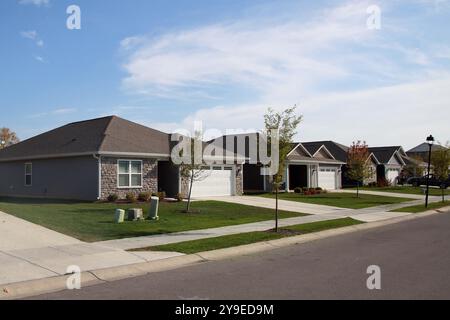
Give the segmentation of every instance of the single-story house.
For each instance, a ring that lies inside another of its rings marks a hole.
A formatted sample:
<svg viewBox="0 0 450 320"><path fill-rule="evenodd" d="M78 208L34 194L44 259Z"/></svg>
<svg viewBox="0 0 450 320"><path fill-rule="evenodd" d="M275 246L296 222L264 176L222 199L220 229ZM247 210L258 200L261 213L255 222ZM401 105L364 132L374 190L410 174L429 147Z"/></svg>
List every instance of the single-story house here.
<svg viewBox="0 0 450 320"><path fill-rule="evenodd" d="M319 141L317 142L298 142L292 144L292 148L287 156L286 160L284 176L284 186L287 191L292 191L297 187L304 187L311 188L320 187L324 189L331 190L342 188L341 168L346 162L346 147L332 141ZM246 160L243 166L243 193L249 193L271 191L272 187L271 178L261 174L262 165L258 156L250 153L250 141L259 141L259 133L244 133L239 134L223 136L215 142L223 145L223 149L234 154L244 156Z"/></svg>
<svg viewBox="0 0 450 320"><path fill-rule="evenodd" d="M405 152L410 158L420 159L425 162L428 163L429 155L429 151L430 147L429 147L428 143L425 142ZM444 149L446 148L442 146L437 144L433 144L431 148L432 152L438 150Z"/></svg>
<svg viewBox="0 0 450 320"><path fill-rule="evenodd" d="M395 185L397 182L403 167L406 165L404 158L408 156L407 155L401 146L388 146L386 147L369 147L369 153L374 155L378 162L377 167L377 181L385 179L391 183Z"/></svg>
<svg viewBox="0 0 450 320"><path fill-rule="evenodd" d="M342 188L342 166L346 163L343 157L345 150L345 146L339 144L332 141L318 141L314 142L299 142L292 145L292 149L287 156L286 163L286 172L285 176L286 190L293 190L297 187L305 187L312 188L319 187L328 190L333 190Z"/></svg>
<svg viewBox="0 0 450 320"><path fill-rule="evenodd" d="M92 200L105 199L111 194L115 194L122 198L128 193L152 192L164 191L169 196L181 195L187 196L189 180L180 174L180 168L171 162L170 157L172 143L171 135L115 116L109 116L90 120L71 123L47 132L0 150L0 196L61 198L66 199ZM204 179L194 183L192 197L224 195L242 195L242 160L238 156L233 164L225 164L222 159L217 158L213 165L204 166Z"/></svg>

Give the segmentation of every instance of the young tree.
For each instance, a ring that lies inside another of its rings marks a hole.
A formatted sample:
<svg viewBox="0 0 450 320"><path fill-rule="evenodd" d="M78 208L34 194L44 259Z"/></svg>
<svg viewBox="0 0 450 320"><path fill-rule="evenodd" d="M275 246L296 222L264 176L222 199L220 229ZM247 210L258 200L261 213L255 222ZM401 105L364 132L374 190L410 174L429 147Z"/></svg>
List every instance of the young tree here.
<svg viewBox="0 0 450 320"><path fill-rule="evenodd" d="M347 156L348 161L347 165L348 167L347 174L348 178L357 182L357 197L359 197L359 185L366 179L370 178L374 173L372 167L370 166L368 146L365 142L357 141L357 143L353 142L352 146L349 148Z"/></svg>
<svg viewBox="0 0 450 320"><path fill-rule="evenodd" d="M273 175L273 186L276 195L275 224L275 231L278 232L278 193L283 177L285 166L286 157L290 151L293 143L293 138L297 132L297 128L303 117L296 114L297 105L280 112L276 112L272 109L270 107L264 117L265 127L270 145L270 130L278 130L279 134L279 150L278 169L277 173Z"/></svg>
<svg viewBox="0 0 450 320"><path fill-rule="evenodd" d="M447 142L446 148L439 148L432 152L431 163L433 167L433 171L434 175L442 184L441 188L442 192L442 201L445 201L444 183L448 178L449 174L450 158L450 146Z"/></svg>
<svg viewBox="0 0 450 320"><path fill-rule="evenodd" d="M190 214L191 197L192 189L194 182L203 180L208 176L203 168L203 163L195 160L199 155L195 153L202 152L201 148L202 144L202 138L199 132L196 132L194 137L190 139L190 144L189 148L191 155L188 161L183 162L180 166L180 175L188 181L189 185L188 197L185 212Z"/></svg>
<svg viewBox="0 0 450 320"><path fill-rule="evenodd" d="M20 141L15 132L12 131L8 128L4 127L0 129L0 149L4 148L16 143L20 142Z"/></svg>

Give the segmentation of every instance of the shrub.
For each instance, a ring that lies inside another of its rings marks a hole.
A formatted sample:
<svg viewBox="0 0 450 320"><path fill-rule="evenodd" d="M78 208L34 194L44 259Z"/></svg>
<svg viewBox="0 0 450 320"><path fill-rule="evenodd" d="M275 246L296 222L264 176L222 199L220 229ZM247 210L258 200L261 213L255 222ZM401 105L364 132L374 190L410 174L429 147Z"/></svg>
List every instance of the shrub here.
<svg viewBox="0 0 450 320"><path fill-rule="evenodd" d="M136 202L136 195L134 193L130 192L128 193L127 193L125 198L126 198L127 201L132 203Z"/></svg>
<svg viewBox="0 0 450 320"><path fill-rule="evenodd" d="M118 195L116 194L110 194L109 196L108 194L107 200L110 202L116 202L118 199Z"/></svg>
<svg viewBox="0 0 450 320"><path fill-rule="evenodd" d="M166 193L163 191L159 192L158 191L157 195L160 201L164 200L166 197Z"/></svg>
<svg viewBox="0 0 450 320"><path fill-rule="evenodd" d="M294 188L294 193L302 193L302 189L303 188L298 187Z"/></svg>
<svg viewBox="0 0 450 320"><path fill-rule="evenodd" d="M311 193L310 191L304 191L304 193L303 194L307 196L312 194Z"/></svg>
<svg viewBox="0 0 450 320"><path fill-rule="evenodd" d="M179 202L183 201L183 197L179 192L176 196L176 200Z"/></svg>
<svg viewBox="0 0 450 320"><path fill-rule="evenodd" d="M315 190L317 191L321 191L324 190L320 187L316 187Z"/></svg>
<svg viewBox="0 0 450 320"><path fill-rule="evenodd" d="M387 187L391 185L390 181L384 178L380 178L382 179L378 179L377 184L378 187Z"/></svg>
<svg viewBox="0 0 450 320"><path fill-rule="evenodd" d="M140 192L138 196L138 200L144 202L148 202L150 200L151 194L148 192Z"/></svg>

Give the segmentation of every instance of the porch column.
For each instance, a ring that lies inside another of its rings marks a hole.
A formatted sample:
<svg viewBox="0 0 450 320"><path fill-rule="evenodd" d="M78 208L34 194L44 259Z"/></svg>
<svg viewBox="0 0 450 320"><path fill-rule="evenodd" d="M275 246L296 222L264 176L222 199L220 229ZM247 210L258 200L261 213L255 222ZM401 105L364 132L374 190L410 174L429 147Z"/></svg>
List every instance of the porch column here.
<svg viewBox="0 0 450 320"><path fill-rule="evenodd" d="M288 192L289 190L289 163L286 164L285 175L285 191Z"/></svg>
<svg viewBox="0 0 450 320"><path fill-rule="evenodd" d="M306 165L307 167L307 188L309 188L311 183L311 167L310 165Z"/></svg>

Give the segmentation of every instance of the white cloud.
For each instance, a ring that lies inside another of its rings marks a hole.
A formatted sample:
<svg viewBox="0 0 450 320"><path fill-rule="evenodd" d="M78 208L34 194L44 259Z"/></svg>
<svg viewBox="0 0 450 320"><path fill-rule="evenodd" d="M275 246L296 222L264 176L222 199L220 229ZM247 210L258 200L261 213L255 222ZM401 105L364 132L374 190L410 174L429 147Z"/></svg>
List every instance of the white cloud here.
<svg viewBox="0 0 450 320"><path fill-rule="evenodd" d="M410 148L422 142L426 136L431 133L441 141L446 141L450 139L450 133L448 123L450 116L450 110L447 105L450 100L450 74L441 74L440 79L377 88L373 89L313 96L304 99L298 106L298 113L304 115L304 120L301 124L296 139L301 141L324 140L333 140L347 144L359 139L365 140L372 145L402 145L406 148ZM179 122L159 123L143 121L148 125L167 132L171 132L180 128L193 131L194 121L203 121L205 129L218 129L224 133L228 130L235 130L243 132L262 129L263 123L263 115L269 106L279 110L289 106L273 106L262 104L255 105L221 106L201 109L186 117Z"/></svg>
<svg viewBox="0 0 450 320"><path fill-rule="evenodd" d="M50 110L50 111L33 114L30 115L29 118L38 118L50 116L61 116L65 115L72 114L78 111L78 109L74 108L56 108L58 109Z"/></svg>
<svg viewBox="0 0 450 320"><path fill-rule="evenodd" d="M273 89L281 94L287 86L298 88L312 85L320 79L341 79L348 76L348 69L332 59L320 57L320 52L326 50L333 52L336 45L343 46L347 44L361 42L374 35L366 27L365 21L367 4L360 2L319 13L317 18L307 22L294 19L289 21L273 22L257 20L239 21L232 23L211 25L195 29L166 34L156 39L127 38L122 41L121 46L129 49L132 42L134 46L124 67L128 74L123 82L125 87L131 91L159 96L169 96L173 94L183 97L183 93L190 92L193 86L199 91L215 85L240 85L266 92Z"/></svg>
<svg viewBox="0 0 450 320"><path fill-rule="evenodd" d="M39 56L34 56L35 60L40 61L38 62L44 63L45 61L45 59L43 57Z"/></svg>
<svg viewBox="0 0 450 320"><path fill-rule="evenodd" d="M48 6L50 2L50 0L19 0L19 4L28 5L26 4L31 4L37 6Z"/></svg>
<svg viewBox="0 0 450 320"><path fill-rule="evenodd" d="M358 138L366 140L372 145L391 144L403 144L407 148L419 143L431 132L445 142L450 136L448 126L450 93L445 88L450 87L450 73L436 62L435 55L431 47L414 47L409 44L418 42L413 31L404 32L405 25L396 26L394 19L386 20L380 32L366 29L366 9L370 1L352 1L343 5L313 14L308 21L295 18L276 22L252 19L209 25L192 29L168 33L156 38L137 37L124 39L120 45L127 55L124 68L128 74L123 83L125 90L139 94L179 99L201 97L203 107L180 121L158 122L145 121L146 123L168 132L180 127L192 130L193 120L203 120L207 127L220 129L233 128L244 130L261 127L265 110L269 107L279 109L298 104L300 113L305 115L298 138L302 140L333 139L347 144ZM236 89L253 93L253 102L235 101L220 104L211 100L217 88L230 88L230 92ZM409 41L399 42L395 35L398 30L401 34L398 38L409 36ZM389 13L389 5L381 4L383 14Z"/></svg>
<svg viewBox="0 0 450 320"><path fill-rule="evenodd" d="M23 31L19 34L24 38L29 39L33 41L34 41L37 46L42 47L44 46L44 42L43 40L39 38L38 32L35 30L30 30L28 31Z"/></svg>
<svg viewBox="0 0 450 320"><path fill-rule="evenodd" d="M27 38L33 40L35 40L37 37L37 31L35 30L32 30L28 31L23 31L20 33L22 37Z"/></svg>
<svg viewBox="0 0 450 320"><path fill-rule="evenodd" d="M58 108L60 109L56 109L51 112L53 114L59 115L64 114L73 113L77 111L77 109L75 108Z"/></svg>

